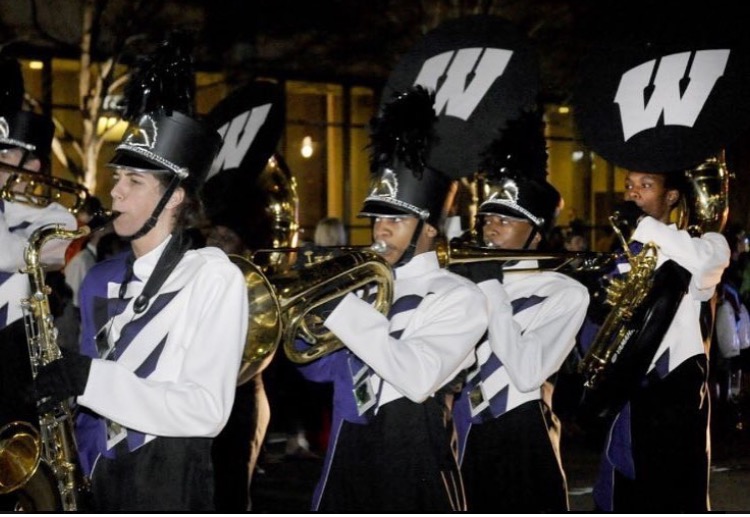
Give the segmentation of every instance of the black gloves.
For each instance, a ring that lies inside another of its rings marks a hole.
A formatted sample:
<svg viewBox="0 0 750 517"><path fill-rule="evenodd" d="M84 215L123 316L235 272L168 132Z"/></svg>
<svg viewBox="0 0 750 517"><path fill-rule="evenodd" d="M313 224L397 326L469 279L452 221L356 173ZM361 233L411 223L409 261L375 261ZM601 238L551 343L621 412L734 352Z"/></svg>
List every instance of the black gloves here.
<svg viewBox="0 0 750 517"><path fill-rule="evenodd" d="M486 280L495 279L502 283L503 279L503 261L491 260L477 262L454 264L449 266L449 270L466 278L478 284Z"/></svg>
<svg viewBox="0 0 750 517"><path fill-rule="evenodd" d="M52 362L39 368L34 383L35 398L39 400L49 397L49 403L58 402L73 396L77 396L83 394L87 382L92 361L90 357L74 352L66 352L61 359Z"/></svg>

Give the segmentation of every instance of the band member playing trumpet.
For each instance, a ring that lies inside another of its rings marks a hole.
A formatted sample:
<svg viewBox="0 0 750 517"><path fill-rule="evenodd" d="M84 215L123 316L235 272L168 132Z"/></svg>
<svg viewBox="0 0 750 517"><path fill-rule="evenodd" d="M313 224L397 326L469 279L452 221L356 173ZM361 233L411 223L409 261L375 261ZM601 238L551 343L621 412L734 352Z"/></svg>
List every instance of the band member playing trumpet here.
<svg viewBox="0 0 750 517"><path fill-rule="evenodd" d="M37 396L57 400L75 395L80 408L77 431L82 468L91 477L93 508L98 511L206 511L214 509L211 454L212 438L218 434L229 419L247 328L248 302L243 274L219 248L192 249L187 232L199 219L201 208L198 191L218 150L221 137L200 122L177 111L160 110L143 115L126 134L109 166L113 168L112 209L119 214L113 221L114 232L130 241L131 250L94 265L85 278L80 293L82 321L81 354L70 353L42 368L36 377Z"/></svg>
<svg viewBox="0 0 750 517"><path fill-rule="evenodd" d="M76 229L76 218L64 207L53 201L44 206L11 200L0 200L0 295L0 420L0 426L12 420L21 420L36 423L38 419L35 406L25 402L19 396L19 389L30 382L32 373L22 316L21 300L29 296L29 281L27 275L21 272L24 267L24 250L28 239L34 231L43 226L55 223L70 229ZM33 112L20 110L0 114L0 189L18 171L31 174L48 175L50 171L50 151L55 127L50 118ZM61 269L67 241L56 240L49 243L42 251L42 261L48 269Z"/></svg>
<svg viewBox="0 0 750 517"><path fill-rule="evenodd" d="M433 95L420 86L392 98L379 118L373 120L371 169L375 173L374 186L359 215L373 219L372 236L384 246L383 257L395 268L394 301L387 316L353 293L346 294L323 322L346 346L302 367L303 373L309 380L334 383L333 425L322 474L314 494L313 509L328 512L441 512L465 509L461 480L451 442L454 435L450 417L450 381L473 361L472 349L487 328L486 305L479 289L472 283L440 267L434 248L440 225L442 208L451 180L424 164L434 119ZM419 129L407 133L403 122Z"/></svg>
<svg viewBox="0 0 750 517"><path fill-rule="evenodd" d="M469 511L495 513L565 512L569 509L566 479L560 455L560 423L552 410L552 380L575 344L576 335L584 319L589 300L588 291L581 283L561 273L540 270L536 260L523 260L504 268L497 262L459 264L453 270L475 280L487 298L490 317L488 334L476 349L477 363L469 370L464 388L454 406L454 416L459 438L460 461ZM479 208L477 221L479 237L486 246L511 250L536 250L545 245L546 235L554 224L561 198L557 190L546 181L547 154L541 118L532 112L515 121L511 121L501 137L490 145L483 165L484 199Z"/></svg>

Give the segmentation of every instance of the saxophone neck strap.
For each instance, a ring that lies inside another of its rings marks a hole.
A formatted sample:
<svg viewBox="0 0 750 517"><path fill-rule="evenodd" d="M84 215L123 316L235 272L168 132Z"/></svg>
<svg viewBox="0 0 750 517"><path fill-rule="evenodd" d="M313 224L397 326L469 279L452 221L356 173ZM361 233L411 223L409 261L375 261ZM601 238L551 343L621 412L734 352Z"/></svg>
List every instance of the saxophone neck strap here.
<svg viewBox="0 0 750 517"><path fill-rule="evenodd" d="M192 248L192 241L188 234L183 232L175 232L158 261L142 292L134 302L133 309L136 314L140 314L146 310L152 297L156 294L172 272L188 249ZM120 298L123 299L128 284L133 276L133 267L134 257L131 255L128 260L128 270L124 280L120 287Z"/></svg>

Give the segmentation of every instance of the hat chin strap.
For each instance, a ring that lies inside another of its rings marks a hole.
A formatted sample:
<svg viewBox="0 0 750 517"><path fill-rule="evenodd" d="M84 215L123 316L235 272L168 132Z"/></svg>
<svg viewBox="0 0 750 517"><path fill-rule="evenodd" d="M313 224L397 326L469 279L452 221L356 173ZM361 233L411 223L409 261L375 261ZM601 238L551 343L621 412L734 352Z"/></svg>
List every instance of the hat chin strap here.
<svg viewBox="0 0 750 517"><path fill-rule="evenodd" d="M416 249L417 242L422 231L424 224L424 220L419 217L418 223L415 229L410 242L407 248L394 266L394 268L402 266L408 263L414 256Z"/></svg>
<svg viewBox="0 0 750 517"><path fill-rule="evenodd" d="M529 235L525 243L524 244L522 249L527 250L531 244L536 235L539 233L538 228L534 225L532 225L532 230Z"/></svg>
<svg viewBox="0 0 750 517"><path fill-rule="evenodd" d="M158 220L158 218L162 212L171 196L174 192L181 181L179 176L173 175L172 179L165 191L162 197L149 218L140 229L130 236L126 236L120 237L126 241L131 241L136 240L145 235L154 228Z"/></svg>

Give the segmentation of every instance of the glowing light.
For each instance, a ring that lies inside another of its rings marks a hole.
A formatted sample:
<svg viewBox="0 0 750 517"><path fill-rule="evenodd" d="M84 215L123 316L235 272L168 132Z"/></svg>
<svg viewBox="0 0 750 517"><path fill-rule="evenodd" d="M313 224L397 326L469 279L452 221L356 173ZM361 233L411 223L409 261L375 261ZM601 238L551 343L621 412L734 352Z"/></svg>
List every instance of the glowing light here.
<svg viewBox="0 0 750 517"><path fill-rule="evenodd" d="M306 158L310 158L313 153L313 142L311 136L305 136L302 141L301 149L300 150L302 157Z"/></svg>
<svg viewBox="0 0 750 517"><path fill-rule="evenodd" d="M44 65L42 61L30 61L29 64L29 68L33 70L40 70L44 68Z"/></svg>

